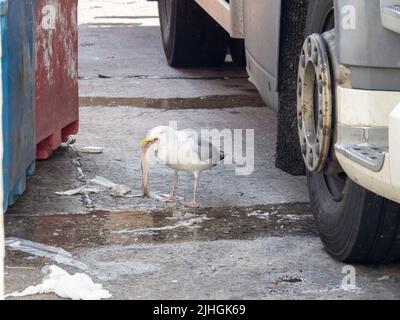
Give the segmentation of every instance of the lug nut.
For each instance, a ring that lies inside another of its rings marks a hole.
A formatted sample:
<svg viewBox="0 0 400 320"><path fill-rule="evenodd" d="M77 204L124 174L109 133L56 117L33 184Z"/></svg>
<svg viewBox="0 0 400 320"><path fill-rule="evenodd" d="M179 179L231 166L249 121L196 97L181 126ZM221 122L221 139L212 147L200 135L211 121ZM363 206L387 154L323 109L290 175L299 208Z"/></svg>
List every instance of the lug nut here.
<svg viewBox="0 0 400 320"><path fill-rule="evenodd" d="M307 44L307 52L309 57L311 57L312 51L312 47L311 40L309 37Z"/></svg>
<svg viewBox="0 0 400 320"><path fill-rule="evenodd" d="M321 77L319 81L318 79L318 89L320 96L323 92L323 87L324 83Z"/></svg>
<svg viewBox="0 0 400 320"><path fill-rule="evenodd" d="M323 116L322 112L320 112L318 118L318 125L321 130L323 127Z"/></svg>
<svg viewBox="0 0 400 320"><path fill-rule="evenodd" d="M301 144L301 151L304 157L306 156L307 152L307 145L305 137L303 140L303 144Z"/></svg>
<svg viewBox="0 0 400 320"><path fill-rule="evenodd" d="M302 80L300 77L298 80L298 88L297 86L298 91L298 95L301 99L303 93L303 89Z"/></svg>
<svg viewBox="0 0 400 320"><path fill-rule="evenodd" d="M318 66L318 51L316 50L315 49L312 57L312 60L315 66Z"/></svg>
<svg viewBox="0 0 400 320"><path fill-rule="evenodd" d="M314 164L314 159L312 153L310 154L311 158L310 156L309 161L310 168L313 168Z"/></svg>
<svg viewBox="0 0 400 320"><path fill-rule="evenodd" d="M301 152L304 157L306 154L306 145L305 144L301 144Z"/></svg>
<svg viewBox="0 0 400 320"><path fill-rule="evenodd" d="M301 64L302 68L305 68L305 54L303 50L300 60L301 58Z"/></svg>
<svg viewBox="0 0 400 320"><path fill-rule="evenodd" d="M315 145L315 152L317 157L321 156L320 155L320 144L318 141Z"/></svg>

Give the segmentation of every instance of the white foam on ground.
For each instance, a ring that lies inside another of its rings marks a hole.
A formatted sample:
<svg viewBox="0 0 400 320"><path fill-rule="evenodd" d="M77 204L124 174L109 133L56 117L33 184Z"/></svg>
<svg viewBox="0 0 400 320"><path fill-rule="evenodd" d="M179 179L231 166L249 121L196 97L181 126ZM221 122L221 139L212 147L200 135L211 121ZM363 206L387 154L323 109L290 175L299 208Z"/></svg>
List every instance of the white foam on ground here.
<svg viewBox="0 0 400 320"><path fill-rule="evenodd" d="M72 275L59 267L54 265L49 267L49 275L45 277L45 278L41 284L35 286L31 286L21 292L16 292L6 295L6 297L22 297L40 294L46 294L53 293L62 298L77 300L98 300L111 298L112 296L108 290L103 289L103 285L94 283L89 276L79 273Z"/></svg>
<svg viewBox="0 0 400 320"><path fill-rule="evenodd" d="M12 250L15 250L24 252L34 256L47 258L57 263L74 267L85 271L89 269L89 267L83 263L73 258L73 256L68 252L61 248L34 242L27 240L16 238L6 238L5 245Z"/></svg>

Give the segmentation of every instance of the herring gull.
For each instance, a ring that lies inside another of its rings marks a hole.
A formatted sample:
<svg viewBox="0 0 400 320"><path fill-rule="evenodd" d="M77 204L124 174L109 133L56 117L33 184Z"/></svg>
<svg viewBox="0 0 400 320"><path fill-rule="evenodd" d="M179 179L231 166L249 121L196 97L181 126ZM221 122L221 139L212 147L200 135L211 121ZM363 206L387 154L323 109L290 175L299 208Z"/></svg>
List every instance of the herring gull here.
<svg viewBox="0 0 400 320"><path fill-rule="evenodd" d="M157 159L163 164L174 170L174 176L171 194L167 201L172 202L176 202L176 188L178 180L178 175L180 171L191 172L194 177L193 200L185 205L192 207L198 207L196 198L199 176L202 171L208 170L219 164L225 158L224 153L215 146L209 138L200 137L197 133L192 130L184 130L178 131L166 126L161 126L153 129L149 132L146 138L142 139L141 146L142 157L141 155L143 178L143 196L150 196L148 155L149 150L153 150Z"/></svg>

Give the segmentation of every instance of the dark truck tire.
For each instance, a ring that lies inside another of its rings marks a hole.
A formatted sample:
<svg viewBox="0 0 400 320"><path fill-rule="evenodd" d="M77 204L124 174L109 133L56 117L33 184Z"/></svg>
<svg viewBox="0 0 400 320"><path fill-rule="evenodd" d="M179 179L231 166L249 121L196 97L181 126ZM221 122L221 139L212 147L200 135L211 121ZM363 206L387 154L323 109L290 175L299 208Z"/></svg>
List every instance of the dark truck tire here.
<svg viewBox="0 0 400 320"><path fill-rule="evenodd" d="M366 190L348 178L345 174L341 176L341 181L336 177L329 176L324 173L312 173L308 172L307 177L311 203L313 208L316 225L326 249L335 259L349 263L371 263L392 262L400 260L400 205ZM310 0L306 25L306 35L327 31L334 27L333 0Z"/></svg>
<svg viewBox="0 0 400 320"><path fill-rule="evenodd" d="M349 179L347 179L341 199L335 199L328 186L324 174L308 174L308 183L311 201L314 212L315 222L321 238L328 252L337 260L349 263L370 263L393 262L400 260L400 206L397 204L366 190Z"/></svg>
<svg viewBox="0 0 400 320"><path fill-rule="evenodd" d="M228 46L229 36L227 32L216 22L193 0L159 0L158 3L162 38L165 54L169 65L173 67L219 66L223 64L225 60Z"/></svg>

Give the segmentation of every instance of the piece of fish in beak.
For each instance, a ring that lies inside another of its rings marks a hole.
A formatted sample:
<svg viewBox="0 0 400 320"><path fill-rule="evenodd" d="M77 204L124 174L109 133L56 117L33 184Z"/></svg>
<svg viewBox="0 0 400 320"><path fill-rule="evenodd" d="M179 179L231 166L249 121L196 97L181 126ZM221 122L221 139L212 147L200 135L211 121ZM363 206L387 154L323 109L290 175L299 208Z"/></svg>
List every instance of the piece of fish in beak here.
<svg viewBox="0 0 400 320"><path fill-rule="evenodd" d="M157 139L153 138L145 138L141 140L141 157L142 179L142 196L145 197L150 197L150 184L149 169L148 152L150 148L151 145L157 141Z"/></svg>
<svg viewBox="0 0 400 320"><path fill-rule="evenodd" d="M144 197L148 197L150 196L150 192L149 171L149 165L148 160L147 153L149 149L146 144L142 144L141 151L141 159L142 179L142 196Z"/></svg>

